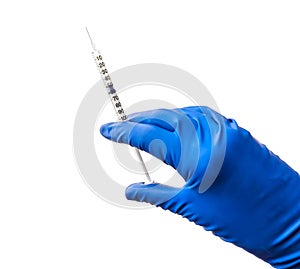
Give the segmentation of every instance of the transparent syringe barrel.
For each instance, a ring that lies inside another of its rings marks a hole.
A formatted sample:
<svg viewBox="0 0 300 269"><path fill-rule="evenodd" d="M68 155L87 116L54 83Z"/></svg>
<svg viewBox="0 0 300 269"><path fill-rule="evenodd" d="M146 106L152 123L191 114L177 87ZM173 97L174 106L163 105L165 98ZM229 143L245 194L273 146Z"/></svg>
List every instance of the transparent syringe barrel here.
<svg viewBox="0 0 300 269"><path fill-rule="evenodd" d="M112 103L118 118L118 119L123 121L126 120L126 116L118 95L116 94L116 90L114 89L112 81L101 55L100 56L100 52L94 50L93 54L97 67L100 73L107 91L110 99Z"/></svg>
<svg viewBox="0 0 300 269"><path fill-rule="evenodd" d="M117 115L118 119L123 121L127 118L119 98L116 92L112 85L109 89L108 87L109 92L109 96L114 108Z"/></svg>

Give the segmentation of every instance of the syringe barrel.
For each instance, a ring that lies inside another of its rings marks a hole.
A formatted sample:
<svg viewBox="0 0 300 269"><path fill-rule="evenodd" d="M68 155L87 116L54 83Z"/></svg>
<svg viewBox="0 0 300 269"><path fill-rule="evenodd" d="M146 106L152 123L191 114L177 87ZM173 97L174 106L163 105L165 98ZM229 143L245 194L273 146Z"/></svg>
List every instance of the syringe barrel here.
<svg viewBox="0 0 300 269"><path fill-rule="evenodd" d="M109 90L109 89L113 89L113 84L110 76L100 53L98 50L94 50L92 53L93 56L96 64L104 83L106 88Z"/></svg>
<svg viewBox="0 0 300 269"><path fill-rule="evenodd" d="M118 95L116 94L116 90L114 89L112 81L101 55L99 51L98 50L94 50L92 54L93 54L94 59L103 81L108 94L116 113L119 120L126 120L126 116Z"/></svg>
<svg viewBox="0 0 300 269"><path fill-rule="evenodd" d="M118 119L123 121L127 118L121 103L119 98L112 86L111 89L108 89L110 99L112 103L118 118Z"/></svg>

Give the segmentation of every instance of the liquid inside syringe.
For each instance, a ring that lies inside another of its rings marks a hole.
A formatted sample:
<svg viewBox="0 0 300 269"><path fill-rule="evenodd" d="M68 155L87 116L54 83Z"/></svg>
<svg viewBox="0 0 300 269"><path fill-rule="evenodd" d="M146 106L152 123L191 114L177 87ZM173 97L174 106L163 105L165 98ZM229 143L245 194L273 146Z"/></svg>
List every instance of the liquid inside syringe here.
<svg viewBox="0 0 300 269"><path fill-rule="evenodd" d="M92 54L103 81L108 94L115 111L119 120L124 121L127 119L125 112L120 101L120 99L115 90L112 82L111 77L109 74L99 50L97 50L93 41L89 33L87 27L86 30L89 36L93 49L93 50ZM150 177L143 159L139 150L135 148L135 151L138 158L140 162L142 168L149 182L153 182Z"/></svg>

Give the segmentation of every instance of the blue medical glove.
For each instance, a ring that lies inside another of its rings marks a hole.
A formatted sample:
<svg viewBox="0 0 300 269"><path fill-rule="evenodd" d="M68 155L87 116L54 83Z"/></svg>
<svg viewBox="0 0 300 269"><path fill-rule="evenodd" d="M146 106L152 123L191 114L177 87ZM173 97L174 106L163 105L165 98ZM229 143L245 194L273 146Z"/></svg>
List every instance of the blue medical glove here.
<svg viewBox="0 0 300 269"><path fill-rule="evenodd" d="M143 112L130 115L127 121L107 124L101 127L101 134L107 138L117 142L129 144L153 155L178 171L187 183L181 189L155 183L146 185L142 183L130 185L126 191L126 197L131 200L146 202L181 215L210 231L224 240L233 243L267 262L276 268L300 268L300 179L299 174L263 145L253 138L249 132L238 126L234 120L225 118L221 115L207 107L189 107L180 109L162 109Z"/></svg>

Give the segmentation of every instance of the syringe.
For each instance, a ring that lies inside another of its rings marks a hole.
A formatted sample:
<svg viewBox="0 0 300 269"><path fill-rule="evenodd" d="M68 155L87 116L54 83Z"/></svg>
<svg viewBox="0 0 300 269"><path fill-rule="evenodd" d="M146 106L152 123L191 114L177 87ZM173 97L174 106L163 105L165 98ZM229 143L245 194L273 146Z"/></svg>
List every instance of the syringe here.
<svg viewBox="0 0 300 269"><path fill-rule="evenodd" d="M119 120L124 121L128 118L127 117L123 108L122 107L120 100L113 85L110 74L109 74L99 50L97 49L96 48L95 44L92 39L86 26L86 30L92 45L93 50L92 54L103 81L109 97L116 113ZM135 148L135 151L144 172L149 182L153 182L150 177L143 159L139 150Z"/></svg>

